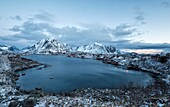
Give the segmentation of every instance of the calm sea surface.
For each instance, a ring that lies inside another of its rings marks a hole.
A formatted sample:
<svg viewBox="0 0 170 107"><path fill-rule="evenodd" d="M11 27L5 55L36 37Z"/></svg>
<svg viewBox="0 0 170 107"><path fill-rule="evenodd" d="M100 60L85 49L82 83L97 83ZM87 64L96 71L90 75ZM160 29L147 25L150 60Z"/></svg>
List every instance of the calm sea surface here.
<svg viewBox="0 0 170 107"><path fill-rule="evenodd" d="M148 74L135 71L125 70L118 68L117 68L112 65L102 63L102 62L90 59L69 58L69 57L64 56L44 55L33 55L29 56L23 56L25 57L34 60L39 61L39 62L51 65L50 67L44 68L42 69L34 68L23 71L17 72L20 74L25 73L26 75L25 76L21 76L17 82L17 84L22 88L20 89L30 90L34 89L37 87L41 87L43 91L50 92L57 92L70 91L76 89L92 87L93 88L120 88L132 82L136 85L145 86L151 83L152 79Z"/></svg>

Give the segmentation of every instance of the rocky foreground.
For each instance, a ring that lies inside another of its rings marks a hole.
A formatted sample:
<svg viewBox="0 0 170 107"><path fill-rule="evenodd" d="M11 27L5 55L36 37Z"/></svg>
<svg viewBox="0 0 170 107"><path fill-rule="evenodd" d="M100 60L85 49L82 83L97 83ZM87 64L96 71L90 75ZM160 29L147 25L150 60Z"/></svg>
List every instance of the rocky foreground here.
<svg viewBox="0 0 170 107"><path fill-rule="evenodd" d="M63 106L117 106L142 106L140 107L147 106L152 106L169 107L170 105L170 86L168 80L170 79L164 77L165 74L169 74L168 67L167 69L168 66L164 68L163 65L165 65L170 62L161 63L159 64L163 64L161 69L166 69L163 71L161 71L161 78L163 79L156 79L154 84L150 86L146 87L135 87L137 88L132 87L132 84L129 84L129 87L122 89L82 89L75 90L71 92L59 93L46 93L42 91L39 89L28 91L22 90L18 87L16 86L15 82L18 78L21 75L18 75L14 72L26 69L33 68L31 67L43 66L43 64L38 63L38 62L23 58L17 55L0 55L0 107L21 107L19 106L28 107L43 107L50 106L48 107ZM103 56L97 56L96 59L105 61ZM134 64L132 67L132 65L126 68L130 69L134 68ZM120 56L116 58L121 60L119 61L123 61L123 59L119 58ZM106 60L107 64L111 58L108 56L110 59ZM142 67L147 70L149 69L144 66ZM157 63L152 63L153 67ZM151 60L156 60L154 59L148 59ZM118 61L118 65L120 65ZM156 70L159 72L160 74L160 71ZM116 64L116 61L115 63L112 64ZM163 80L165 79L166 81Z"/></svg>

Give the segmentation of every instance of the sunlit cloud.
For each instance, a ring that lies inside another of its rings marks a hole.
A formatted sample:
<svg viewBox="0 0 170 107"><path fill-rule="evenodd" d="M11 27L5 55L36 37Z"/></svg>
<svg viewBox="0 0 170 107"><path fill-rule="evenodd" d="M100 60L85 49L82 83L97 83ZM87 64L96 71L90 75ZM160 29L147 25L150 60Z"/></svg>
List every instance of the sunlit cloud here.
<svg viewBox="0 0 170 107"><path fill-rule="evenodd" d="M165 50L157 49L123 49L120 51L129 52L134 52L140 54L156 54L161 53Z"/></svg>

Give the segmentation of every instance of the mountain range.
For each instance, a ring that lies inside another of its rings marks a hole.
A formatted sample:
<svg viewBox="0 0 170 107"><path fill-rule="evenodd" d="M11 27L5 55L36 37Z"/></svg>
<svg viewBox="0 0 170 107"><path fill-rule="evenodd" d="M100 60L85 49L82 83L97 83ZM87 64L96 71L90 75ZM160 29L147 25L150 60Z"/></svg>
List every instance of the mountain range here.
<svg viewBox="0 0 170 107"><path fill-rule="evenodd" d="M98 43L97 42L86 45L79 46L75 47L68 46L67 44L59 42L58 40L53 38L48 38L50 39L43 39L38 42L35 44L31 46L29 46L20 50L14 46L8 46L0 45L0 51L5 51L11 53L17 53L34 54L55 54L71 52L80 52L84 53L99 54L110 54L115 52L116 50L116 48L112 46L108 45L105 45Z"/></svg>
<svg viewBox="0 0 170 107"><path fill-rule="evenodd" d="M94 42L96 43L81 46L77 47L76 51L81 52L87 53L98 54L110 54L115 52L116 50L116 48L112 46L100 44L101 43Z"/></svg>
<svg viewBox="0 0 170 107"><path fill-rule="evenodd" d="M55 39L51 39L52 38L48 39L43 39L41 40L37 43L32 46L27 47L23 49L22 48L22 53L38 54L52 54L63 53L70 52L71 50L71 48L67 45L63 43L61 43Z"/></svg>

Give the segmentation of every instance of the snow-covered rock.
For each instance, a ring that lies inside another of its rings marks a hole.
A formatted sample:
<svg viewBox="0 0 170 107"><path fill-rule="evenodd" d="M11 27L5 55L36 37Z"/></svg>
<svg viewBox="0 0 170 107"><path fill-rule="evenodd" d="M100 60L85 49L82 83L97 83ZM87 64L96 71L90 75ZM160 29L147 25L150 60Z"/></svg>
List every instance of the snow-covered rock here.
<svg viewBox="0 0 170 107"><path fill-rule="evenodd" d="M162 80L164 81L168 84L170 85L170 75L166 75L168 76L164 79Z"/></svg>
<svg viewBox="0 0 170 107"><path fill-rule="evenodd" d="M6 52L11 53L19 53L20 50L16 47L14 46L12 46L0 45L0 53Z"/></svg>
<svg viewBox="0 0 170 107"><path fill-rule="evenodd" d="M96 43L81 46L77 47L76 51L81 52L95 54L110 54L115 52L116 48L112 46L105 45L95 42Z"/></svg>
<svg viewBox="0 0 170 107"><path fill-rule="evenodd" d="M10 70L10 61L8 60L8 56L6 55L0 55L0 72L1 72L5 71Z"/></svg>
<svg viewBox="0 0 170 107"><path fill-rule="evenodd" d="M61 43L55 39L51 38L49 39L43 39L41 40L37 43L32 46L25 48L22 50L22 53L37 54L55 54L69 52L71 49L69 46L63 43Z"/></svg>

